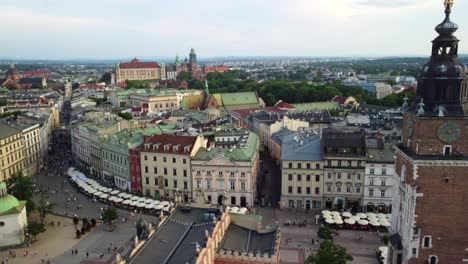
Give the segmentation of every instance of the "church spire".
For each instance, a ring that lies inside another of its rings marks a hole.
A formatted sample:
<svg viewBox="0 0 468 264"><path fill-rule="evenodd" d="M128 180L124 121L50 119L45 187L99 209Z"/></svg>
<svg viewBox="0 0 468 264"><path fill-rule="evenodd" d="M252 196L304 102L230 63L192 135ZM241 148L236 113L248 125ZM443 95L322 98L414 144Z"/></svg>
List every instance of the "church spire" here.
<svg viewBox="0 0 468 264"><path fill-rule="evenodd" d="M207 95L211 94L209 92L208 82L209 81L205 80L205 86L204 90L206 95Z"/></svg>

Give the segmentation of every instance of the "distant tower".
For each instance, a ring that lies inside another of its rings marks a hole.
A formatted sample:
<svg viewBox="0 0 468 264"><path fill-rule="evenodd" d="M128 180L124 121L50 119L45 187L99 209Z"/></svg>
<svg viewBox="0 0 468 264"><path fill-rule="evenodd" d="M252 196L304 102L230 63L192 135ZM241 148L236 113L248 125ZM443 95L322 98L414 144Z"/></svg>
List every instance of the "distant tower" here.
<svg viewBox="0 0 468 264"><path fill-rule="evenodd" d="M209 81L205 80L205 89L204 87L205 96L210 94L209 91L208 82Z"/></svg>
<svg viewBox="0 0 468 264"><path fill-rule="evenodd" d="M197 57L193 48L192 48L189 55L189 62L190 70L192 73L197 71Z"/></svg>
<svg viewBox="0 0 468 264"><path fill-rule="evenodd" d="M175 61L175 66L178 67L181 65L178 53L177 53Z"/></svg>

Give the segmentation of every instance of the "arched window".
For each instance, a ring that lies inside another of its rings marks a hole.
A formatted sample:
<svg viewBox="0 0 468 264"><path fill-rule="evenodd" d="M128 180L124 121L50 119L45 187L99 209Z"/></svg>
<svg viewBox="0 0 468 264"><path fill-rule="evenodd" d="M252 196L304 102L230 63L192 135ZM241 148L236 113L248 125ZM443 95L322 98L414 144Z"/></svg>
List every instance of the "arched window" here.
<svg viewBox="0 0 468 264"><path fill-rule="evenodd" d="M431 264L438 264L439 262L438 257L433 255L429 256L429 258L428 263Z"/></svg>
<svg viewBox="0 0 468 264"><path fill-rule="evenodd" d="M400 176L401 182L404 182L406 178L406 167L403 163L401 170Z"/></svg>
<svg viewBox="0 0 468 264"><path fill-rule="evenodd" d="M423 241L423 246L421 247L426 248L431 248L432 246L432 240L431 236L424 236Z"/></svg>

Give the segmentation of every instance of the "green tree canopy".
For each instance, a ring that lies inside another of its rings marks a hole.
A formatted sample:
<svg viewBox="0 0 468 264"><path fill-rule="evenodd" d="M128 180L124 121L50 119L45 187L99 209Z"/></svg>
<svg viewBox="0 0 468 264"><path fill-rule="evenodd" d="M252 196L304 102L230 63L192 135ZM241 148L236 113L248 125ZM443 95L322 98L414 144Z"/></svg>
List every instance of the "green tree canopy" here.
<svg viewBox="0 0 468 264"><path fill-rule="evenodd" d="M110 83L111 81L111 73L109 72L105 72L107 73L104 73L101 77L99 81L100 82Z"/></svg>
<svg viewBox="0 0 468 264"><path fill-rule="evenodd" d="M19 200L29 200L32 198L33 194L33 183L30 177L24 176L23 176L22 172L20 172L13 175L13 176L6 180L7 187L9 194L13 195L14 196Z"/></svg>
<svg viewBox="0 0 468 264"><path fill-rule="evenodd" d="M343 247L334 243L330 240L326 240L321 242L319 250L314 254L310 256L305 260L305 264L345 264L349 261L353 260L352 256L347 254L347 250Z"/></svg>
<svg viewBox="0 0 468 264"><path fill-rule="evenodd" d="M114 223L118 218L118 213L116 209L114 208L107 208L102 214L102 218L103 222L107 224L109 227L110 231L112 231L112 228Z"/></svg>
<svg viewBox="0 0 468 264"><path fill-rule="evenodd" d="M126 120L131 120L133 117L131 113L125 112L121 112L117 114L120 118L121 117Z"/></svg>

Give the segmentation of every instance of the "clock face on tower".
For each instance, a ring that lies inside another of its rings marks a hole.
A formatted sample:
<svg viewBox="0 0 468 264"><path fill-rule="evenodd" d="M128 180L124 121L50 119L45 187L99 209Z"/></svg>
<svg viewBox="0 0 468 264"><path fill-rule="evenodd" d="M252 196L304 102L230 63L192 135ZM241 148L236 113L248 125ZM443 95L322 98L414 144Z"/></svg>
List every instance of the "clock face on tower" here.
<svg viewBox="0 0 468 264"><path fill-rule="evenodd" d="M414 126L415 120L414 122L414 117L410 115L407 121L407 134L408 138L411 138L413 135L414 130Z"/></svg>
<svg viewBox="0 0 468 264"><path fill-rule="evenodd" d="M438 127L437 131L437 135L440 140L446 143L451 143L455 141L456 141L460 134L460 128L458 124L457 123L448 121L443 123Z"/></svg>

